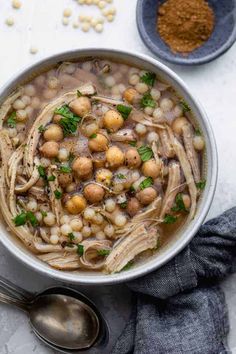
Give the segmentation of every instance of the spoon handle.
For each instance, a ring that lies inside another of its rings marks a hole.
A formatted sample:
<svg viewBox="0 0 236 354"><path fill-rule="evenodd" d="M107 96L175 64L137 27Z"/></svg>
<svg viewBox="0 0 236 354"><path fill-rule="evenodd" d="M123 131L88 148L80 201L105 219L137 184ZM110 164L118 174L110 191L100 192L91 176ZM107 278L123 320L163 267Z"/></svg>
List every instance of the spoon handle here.
<svg viewBox="0 0 236 354"><path fill-rule="evenodd" d="M8 292L8 294L12 295L20 300L26 301L32 298L32 294L15 285L1 276L0 277L0 289L1 289Z"/></svg>
<svg viewBox="0 0 236 354"><path fill-rule="evenodd" d="M1 292L0 293L0 302L7 304L15 305L16 306L24 311L28 312L28 307L27 303L11 296L5 294Z"/></svg>

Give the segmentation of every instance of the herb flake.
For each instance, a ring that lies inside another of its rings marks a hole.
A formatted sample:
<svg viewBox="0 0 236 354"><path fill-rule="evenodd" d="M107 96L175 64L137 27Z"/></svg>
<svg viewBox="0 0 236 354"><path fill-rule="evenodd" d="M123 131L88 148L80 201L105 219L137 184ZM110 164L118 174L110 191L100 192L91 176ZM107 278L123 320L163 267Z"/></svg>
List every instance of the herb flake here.
<svg viewBox="0 0 236 354"><path fill-rule="evenodd" d="M64 129L63 130L65 136L70 135L76 132L78 124L82 118L77 115L73 113L70 109L68 105L63 105L62 107L58 108L55 110L55 114L58 114L62 116L63 117L59 122L60 126Z"/></svg>
<svg viewBox="0 0 236 354"><path fill-rule="evenodd" d="M95 133L93 134L90 136L89 135L89 139L95 139L97 136L97 134Z"/></svg>
<svg viewBox="0 0 236 354"><path fill-rule="evenodd" d="M136 147L137 143L137 141L130 141L129 144L130 145L134 147Z"/></svg>
<svg viewBox="0 0 236 354"><path fill-rule="evenodd" d="M110 250L104 249L100 249L102 250L97 250L98 255L101 256L108 256L110 254Z"/></svg>
<svg viewBox="0 0 236 354"><path fill-rule="evenodd" d="M124 202L123 202L119 204L120 208L125 209L126 209L126 208L128 204L126 201Z"/></svg>
<svg viewBox="0 0 236 354"><path fill-rule="evenodd" d="M40 125L38 129L39 132L42 133L47 129L42 125Z"/></svg>
<svg viewBox="0 0 236 354"><path fill-rule="evenodd" d="M55 181L56 177L52 175L50 176L48 176L47 179L49 182Z"/></svg>
<svg viewBox="0 0 236 354"><path fill-rule="evenodd" d="M147 177L146 179L141 182L139 186L141 190L145 190L144 189L149 187L153 185L153 178L151 177Z"/></svg>
<svg viewBox="0 0 236 354"><path fill-rule="evenodd" d="M47 180L47 176L45 168L41 165L40 165L36 168L38 168L39 176L45 180Z"/></svg>
<svg viewBox="0 0 236 354"><path fill-rule="evenodd" d="M179 103L179 104L183 110L183 112L187 112L191 111L191 109L187 102L186 102L183 100L182 99Z"/></svg>
<svg viewBox="0 0 236 354"><path fill-rule="evenodd" d="M121 271L127 271L132 267L133 263L131 260L130 262L129 262L123 267Z"/></svg>
<svg viewBox="0 0 236 354"><path fill-rule="evenodd" d="M62 195L62 191L61 193L57 188L54 192L55 198L57 199L61 199Z"/></svg>
<svg viewBox="0 0 236 354"><path fill-rule="evenodd" d="M200 190L204 190L204 189L206 185L206 180L203 180L201 181L197 183L196 182L196 187Z"/></svg>
<svg viewBox="0 0 236 354"><path fill-rule="evenodd" d="M183 211L185 212L189 211L187 210L183 201L183 197L182 193L178 193L176 196L175 201L176 204L171 210L175 212L179 212Z"/></svg>
<svg viewBox="0 0 236 354"><path fill-rule="evenodd" d="M84 246L82 244L78 244L77 247L77 252L79 256L82 256L84 253Z"/></svg>
<svg viewBox="0 0 236 354"><path fill-rule="evenodd" d="M155 108L156 104L156 103L153 99L150 93L151 92L148 92L144 94L140 102L141 103L141 107L146 108L144 107L148 107Z"/></svg>
<svg viewBox="0 0 236 354"><path fill-rule="evenodd" d="M13 111L10 115L8 119L7 120L7 125L11 128L15 128L16 126L16 111Z"/></svg>
<svg viewBox="0 0 236 354"><path fill-rule="evenodd" d="M72 172L72 171L71 167L67 166L61 165L59 171L63 173L68 173Z"/></svg>
<svg viewBox="0 0 236 354"><path fill-rule="evenodd" d="M170 224L168 225L175 223L177 221L177 217L169 214L166 214L164 218L164 221L162 221L166 224Z"/></svg>
<svg viewBox="0 0 236 354"><path fill-rule="evenodd" d="M145 73L142 77L141 75L140 81L148 85L149 86L153 87L156 79L156 74L151 72L149 72Z"/></svg>
<svg viewBox="0 0 236 354"><path fill-rule="evenodd" d="M74 234L72 232L68 234L68 237L70 241L73 241L75 238Z"/></svg>
<svg viewBox="0 0 236 354"><path fill-rule="evenodd" d="M122 116L124 120L128 119L130 112L131 114L132 109L131 107L120 104L118 105L117 106L117 110Z"/></svg>
<svg viewBox="0 0 236 354"><path fill-rule="evenodd" d="M144 145L139 148L138 147L138 152L140 156L142 161L144 162L150 160L154 156L153 152L151 148L145 145Z"/></svg>
<svg viewBox="0 0 236 354"><path fill-rule="evenodd" d="M38 224L37 218L35 216L32 212L22 212L13 219L14 222L16 227L18 227L24 225L28 222L34 227Z"/></svg>
<svg viewBox="0 0 236 354"><path fill-rule="evenodd" d="M120 173L115 176L119 179L126 179L125 175L124 175Z"/></svg>

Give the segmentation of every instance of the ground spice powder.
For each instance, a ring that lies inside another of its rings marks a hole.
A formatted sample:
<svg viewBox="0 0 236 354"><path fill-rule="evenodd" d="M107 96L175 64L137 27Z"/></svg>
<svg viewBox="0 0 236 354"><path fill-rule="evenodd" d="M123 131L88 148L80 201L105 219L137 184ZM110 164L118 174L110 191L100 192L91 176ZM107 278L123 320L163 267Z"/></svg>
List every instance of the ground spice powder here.
<svg viewBox="0 0 236 354"><path fill-rule="evenodd" d="M203 43L207 41L213 32L215 19L214 13L212 9L205 0L167 0L158 8L157 29L164 42L170 47L173 52L189 53L200 47Z"/></svg>

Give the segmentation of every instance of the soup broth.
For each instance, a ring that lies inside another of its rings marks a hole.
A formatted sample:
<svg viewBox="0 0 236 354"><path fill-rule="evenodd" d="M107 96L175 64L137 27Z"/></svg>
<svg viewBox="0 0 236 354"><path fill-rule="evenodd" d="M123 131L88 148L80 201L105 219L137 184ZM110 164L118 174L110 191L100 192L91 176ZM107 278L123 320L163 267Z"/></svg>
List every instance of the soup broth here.
<svg viewBox="0 0 236 354"><path fill-rule="evenodd" d="M0 108L1 128L0 132L1 164L0 194L2 215L9 228L39 259L60 270L92 270L113 273L126 269L139 257L146 257L157 250L186 222L194 218L198 200L205 184L202 174L202 157L205 145L202 133L193 122L191 108L170 85L161 81L156 74L139 68L98 58L70 63L64 62L34 78L11 94Z"/></svg>

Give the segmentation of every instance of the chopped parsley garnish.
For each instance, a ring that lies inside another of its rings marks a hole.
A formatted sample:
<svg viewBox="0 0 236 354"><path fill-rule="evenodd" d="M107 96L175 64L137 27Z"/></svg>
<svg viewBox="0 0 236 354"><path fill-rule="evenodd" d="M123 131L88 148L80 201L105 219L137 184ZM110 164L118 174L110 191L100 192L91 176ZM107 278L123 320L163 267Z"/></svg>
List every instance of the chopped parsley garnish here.
<svg viewBox="0 0 236 354"><path fill-rule="evenodd" d="M45 211L41 211L41 215L44 217L48 216L47 215L47 212Z"/></svg>
<svg viewBox="0 0 236 354"><path fill-rule="evenodd" d="M183 201L183 198L182 193L178 193L176 196L175 201L176 205L172 208L172 211L177 212L182 211L187 212L187 210Z"/></svg>
<svg viewBox="0 0 236 354"><path fill-rule="evenodd" d="M11 128L15 128L16 126L16 111L13 111L10 115L8 119L7 120L7 125Z"/></svg>
<svg viewBox="0 0 236 354"><path fill-rule="evenodd" d="M127 271L132 267L133 263L131 260L130 262L129 262L123 267L121 271Z"/></svg>
<svg viewBox="0 0 236 354"><path fill-rule="evenodd" d="M156 78L156 74L151 72L148 72L144 74L140 79L140 81L148 85L148 86L152 86L153 88Z"/></svg>
<svg viewBox="0 0 236 354"><path fill-rule="evenodd" d="M102 249L101 250L97 250L98 255L101 256L106 256L110 254L110 250Z"/></svg>
<svg viewBox="0 0 236 354"><path fill-rule="evenodd" d="M50 176L48 176L47 179L49 182L54 181L55 181L56 177L52 175Z"/></svg>
<svg viewBox="0 0 236 354"><path fill-rule="evenodd" d="M144 94L142 98L140 104L141 102L141 107L145 107L143 108L148 107L155 108L156 104L156 103L153 99L150 93L148 92Z"/></svg>
<svg viewBox="0 0 236 354"><path fill-rule="evenodd" d="M68 234L68 237L70 241L73 241L75 238L74 234L72 232Z"/></svg>
<svg viewBox="0 0 236 354"><path fill-rule="evenodd" d="M140 156L142 161L144 162L150 160L153 156L153 152L151 148L145 145L144 145L139 148L138 147L138 152Z"/></svg>
<svg viewBox="0 0 236 354"><path fill-rule="evenodd" d="M95 139L97 136L97 134L96 133L92 134L89 138L90 139Z"/></svg>
<svg viewBox="0 0 236 354"><path fill-rule="evenodd" d="M129 190L131 194L134 194L136 191L134 187L135 186L131 186Z"/></svg>
<svg viewBox="0 0 236 354"><path fill-rule="evenodd" d="M176 222L177 221L177 217L169 214L166 214L164 218L164 221L162 221L166 224L172 224Z"/></svg>
<svg viewBox="0 0 236 354"><path fill-rule="evenodd" d="M201 129L196 129L195 132L196 137L197 136L201 136L202 134L200 130Z"/></svg>
<svg viewBox="0 0 236 354"><path fill-rule="evenodd" d="M54 193L56 199L61 199L62 195L62 192L58 191L60 190L55 190Z"/></svg>
<svg viewBox="0 0 236 354"><path fill-rule="evenodd" d="M179 103L181 107L183 110L183 112L187 112L191 111L191 109L189 105L188 106L188 102L187 104L184 100L181 100Z"/></svg>
<svg viewBox="0 0 236 354"><path fill-rule="evenodd" d="M33 213L31 212L27 212L27 221L29 221L34 228L38 223L37 219Z"/></svg>
<svg viewBox="0 0 236 354"><path fill-rule="evenodd" d="M203 190L205 188L206 184L206 180L203 180L197 183L196 184L196 185L199 190Z"/></svg>
<svg viewBox="0 0 236 354"><path fill-rule="evenodd" d="M84 253L84 246L80 244L78 244L77 247L77 251L78 255L82 256Z"/></svg>
<svg viewBox="0 0 236 354"><path fill-rule="evenodd" d="M20 226L25 225L28 221L34 228L38 223L37 218L35 216L32 212L22 212L22 213L16 216L13 220L15 224L15 226L19 227Z"/></svg>
<svg viewBox="0 0 236 354"><path fill-rule="evenodd" d="M132 109L131 107L120 104L118 105L117 106L117 110L122 116L124 120L128 119L129 114L131 113Z"/></svg>
<svg viewBox="0 0 236 354"><path fill-rule="evenodd" d="M78 89L77 91L77 96L80 97L82 96L82 94Z"/></svg>
<svg viewBox="0 0 236 354"><path fill-rule="evenodd" d="M47 180L47 176L45 168L41 165L40 165L36 168L38 168L38 170L40 177L44 179L45 180Z"/></svg>
<svg viewBox="0 0 236 354"><path fill-rule="evenodd" d="M119 179L126 179L125 175L124 175L120 173L115 176Z"/></svg>
<svg viewBox="0 0 236 354"><path fill-rule="evenodd" d="M129 144L130 145L134 147L136 147L137 143L137 141L130 141Z"/></svg>
<svg viewBox="0 0 236 354"><path fill-rule="evenodd" d="M38 129L39 132L42 133L47 129L42 125L40 125Z"/></svg>
<svg viewBox="0 0 236 354"><path fill-rule="evenodd" d="M125 209L126 208L128 203L126 201L119 204L119 206L123 209Z"/></svg>
<svg viewBox="0 0 236 354"><path fill-rule="evenodd" d="M151 187L149 186L153 185L153 178L151 177L147 177L146 179L141 182L139 186L141 190L144 190L146 188Z"/></svg>
<svg viewBox="0 0 236 354"><path fill-rule="evenodd" d="M68 105L63 105L62 107L58 108L55 110L55 114L58 114L62 116L63 117L59 122L59 123L63 129L64 135L66 136L75 133L77 129L77 126L81 119L82 118L75 114L70 110L70 109Z"/></svg>
<svg viewBox="0 0 236 354"><path fill-rule="evenodd" d="M59 171L63 173L70 173L72 171L71 167L67 166L61 165Z"/></svg>

